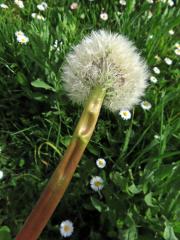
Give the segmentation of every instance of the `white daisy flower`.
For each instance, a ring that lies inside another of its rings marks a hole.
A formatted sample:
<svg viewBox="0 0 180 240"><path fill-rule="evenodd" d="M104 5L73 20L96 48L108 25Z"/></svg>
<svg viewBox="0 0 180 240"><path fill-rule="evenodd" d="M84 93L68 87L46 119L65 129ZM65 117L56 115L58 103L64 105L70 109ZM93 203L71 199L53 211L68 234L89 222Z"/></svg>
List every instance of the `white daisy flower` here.
<svg viewBox="0 0 180 240"><path fill-rule="evenodd" d="M0 4L0 8L6 9L9 8L6 4L2 3Z"/></svg>
<svg viewBox="0 0 180 240"><path fill-rule="evenodd" d="M154 135L155 140L156 139L160 139L160 136L156 134L157 135Z"/></svg>
<svg viewBox="0 0 180 240"><path fill-rule="evenodd" d="M19 0L14 0L14 3L20 8L24 8L24 4L23 1Z"/></svg>
<svg viewBox="0 0 180 240"><path fill-rule="evenodd" d="M78 7L78 3L74 2L70 5L70 9L72 10L76 10Z"/></svg>
<svg viewBox="0 0 180 240"><path fill-rule="evenodd" d="M159 62L161 61L161 58L157 55L156 54L154 58Z"/></svg>
<svg viewBox="0 0 180 240"><path fill-rule="evenodd" d="M48 6L46 2L43 2L39 4L38 3L37 8L41 11L45 11L46 10Z"/></svg>
<svg viewBox="0 0 180 240"><path fill-rule="evenodd" d="M172 60L169 58L165 58L164 60L167 65L172 65Z"/></svg>
<svg viewBox="0 0 180 240"><path fill-rule="evenodd" d="M153 15L151 11L148 11L148 16L147 16L149 20Z"/></svg>
<svg viewBox="0 0 180 240"><path fill-rule="evenodd" d="M173 5L174 7L174 1L170 0L168 0L168 5L172 7Z"/></svg>
<svg viewBox="0 0 180 240"><path fill-rule="evenodd" d="M16 31L15 33L16 37L22 36L26 35L21 31Z"/></svg>
<svg viewBox="0 0 180 240"><path fill-rule="evenodd" d="M104 160L106 159L100 158L96 160L96 164L98 168L104 168L106 165L106 161Z"/></svg>
<svg viewBox="0 0 180 240"><path fill-rule="evenodd" d="M29 42L29 38L28 37L24 35L19 35L21 36L17 36L17 41L22 44L25 44Z"/></svg>
<svg viewBox="0 0 180 240"><path fill-rule="evenodd" d="M38 13L36 17L38 20L42 20L45 21L45 20L44 16L43 16L39 14Z"/></svg>
<svg viewBox="0 0 180 240"><path fill-rule="evenodd" d="M31 16L32 18L36 18L37 14L36 13L32 13Z"/></svg>
<svg viewBox="0 0 180 240"><path fill-rule="evenodd" d="M170 35L174 35L175 31L174 33L174 30L171 29L170 31L169 29L169 33Z"/></svg>
<svg viewBox="0 0 180 240"><path fill-rule="evenodd" d="M119 113L119 114L123 120L129 120L131 117L131 112L128 110L121 110Z"/></svg>
<svg viewBox="0 0 180 240"><path fill-rule="evenodd" d="M90 184L91 188L95 191L99 191L102 190L104 186L104 182L102 178L98 176L95 176L94 178L93 176L90 182Z"/></svg>
<svg viewBox="0 0 180 240"><path fill-rule="evenodd" d="M142 101L140 105L141 105L141 106L144 110L148 110L152 107L151 103L150 103L147 101Z"/></svg>
<svg viewBox="0 0 180 240"><path fill-rule="evenodd" d="M150 79L151 82L156 83L157 83L157 78L153 76L151 76Z"/></svg>
<svg viewBox="0 0 180 240"><path fill-rule="evenodd" d="M153 35L149 35L149 39L152 39L153 37Z"/></svg>
<svg viewBox="0 0 180 240"><path fill-rule="evenodd" d="M178 49L180 49L180 43L175 43L175 47Z"/></svg>
<svg viewBox="0 0 180 240"><path fill-rule="evenodd" d="M70 220L66 220L62 222L61 221L60 228L60 234L64 237L70 237L72 234L74 230L74 228L73 224Z"/></svg>
<svg viewBox="0 0 180 240"><path fill-rule="evenodd" d="M176 55L180 55L180 49L178 47L176 50L175 48L175 53Z"/></svg>
<svg viewBox="0 0 180 240"><path fill-rule="evenodd" d="M153 4L153 0L146 0L148 3Z"/></svg>
<svg viewBox="0 0 180 240"><path fill-rule="evenodd" d="M2 170L0 170L0 180L3 178L4 174Z"/></svg>
<svg viewBox="0 0 180 240"><path fill-rule="evenodd" d="M124 6L126 5L126 1L124 0L120 0L119 3Z"/></svg>
<svg viewBox="0 0 180 240"><path fill-rule="evenodd" d="M100 14L100 18L105 21L108 20L108 14L104 12Z"/></svg>
<svg viewBox="0 0 180 240"><path fill-rule="evenodd" d="M160 69L158 67L154 67L153 70L156 74L160 74Z"/></svg>

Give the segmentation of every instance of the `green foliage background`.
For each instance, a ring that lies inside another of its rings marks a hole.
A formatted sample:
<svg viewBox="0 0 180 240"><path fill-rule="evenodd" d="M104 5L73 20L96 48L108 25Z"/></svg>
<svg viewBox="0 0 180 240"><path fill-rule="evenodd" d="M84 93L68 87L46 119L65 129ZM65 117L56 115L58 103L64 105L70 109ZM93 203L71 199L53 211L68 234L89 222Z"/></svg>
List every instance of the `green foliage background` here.
<svg viewBox="0 0 180 240"><path fill-rule="evenodd" d="M0 226L0 233L1 239L8 240L17 233L35 203L70 141L73 131L82 111L82 107L73 105L62 88L61 79L61 67L67 52L87 34L93 30L103 28L126 35L129 39L133 40L148 63L150 70L156 65L161 71L157 84L150 83L144 98L153 104L150 111L145 111L139 106L134 107L132 120L123 121L118 114L114 114L103 109L93 136L65 195L41 236L39 240L60 239L59 226L60 222L66 219L73 221L75 229L71 239L112 240L116 239L131 240L150 240L154 239L177 240L180 235L179 207L180 197L179 178L180 172L178 142L180 138L179 132L180 124L178 111L179 95L178 74L178 64L179 56L174 53L174 46L178 38L178 26L180 19L178 7L179 1L174 1L175 5L171 7L160 1L150 4L146 1L128 0L126 6L119 5L119 1L104 0L100 1L78 1L79 5L78 9L71 11L69 7L72 1L47 1L48 9L42 13L46 19L45 21L36 20L31 17L31 12L37 12L36 5L41 2L29 0L25 2L25 9L20 9L10 1L4 1L9 5L9 9L0 9L0 133L0 168L4 173L4 177L0 183ZM92 176L102 176L106 185L100 194L94 192L90 189L89 182ZM21 29L29 38L29 43L25 45L18 44L14 33ZM107 166L102 170L96 167L95 160L99 157L106 158ZM101 11L107 12L109 17L107 21L100 20ZM165 56L173 60L172 66L168 66L164 61ZM57 38L59 42L59 51L51 47ZM168 34L169 29L174 29L175 35ZM148 11L152 11L153 17L148 19ZM160 57L160 62L155 58L156 54ZM159 140L153 137L159 134Z"/></svg>

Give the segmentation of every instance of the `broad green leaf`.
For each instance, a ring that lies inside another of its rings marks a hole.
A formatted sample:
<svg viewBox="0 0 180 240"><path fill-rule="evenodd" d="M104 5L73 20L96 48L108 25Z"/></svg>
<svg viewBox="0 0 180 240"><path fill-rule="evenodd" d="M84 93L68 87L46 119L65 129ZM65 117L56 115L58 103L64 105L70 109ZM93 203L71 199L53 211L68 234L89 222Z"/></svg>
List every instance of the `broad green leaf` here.
<svg viewBox="0 0 180 240"><path fill-rule="evenodd" d="M106 205L102 202L94 197L91 197L91 202L94 207L100 212L101 212L106 209Z"/></svg>
<svg viewBox="0 0 180 240"><path fill-rule="evenodd" d="M152 192L151 192L147 194L146 194L144 198L145 201L148 206L153 207L154 207L154 205L152 201L153 200L152 197Z"/></svg>
<svg viewBox="0 0 180 240"><path fill-rule="evenodd" d="M0 240L12 240L10 232L10 230L7 226L3 226L1 227L0 228Z"/></svg>
<svg viewBox="0 0 180 240"><path fill-rule="evenodd" d="M55 91L55 89L51 86L45 82L40 79L38 79L32 82L31 83L32 86L38 88L43 88L43 89Z"/></svg>
<svg viewBox="0 0 180 240"><path fill-rule="evenodd" d="M178 239L175 235L173 228L168 221L167 223L166 221L165 225L165 229L163 235L164 239L167 240L178 240Z"/></svg>
<svg viewBox="0 0 180 240"><path fill-rule="evenodd" d="M119 172L115 171L116 172L111 172L110 174L110 178L116 186L120 187L121 188L123 192L127 192L129 191L128 188L128 179L124 178Z"/></svg>
<svg viewBox="0 0 180 240"><path fill-rule="evenodd" d="M128 187L128 189L131 193L136 194L140 193L141 191L141 189L137 187L136 186L134 183L132 185Z"/></svg>

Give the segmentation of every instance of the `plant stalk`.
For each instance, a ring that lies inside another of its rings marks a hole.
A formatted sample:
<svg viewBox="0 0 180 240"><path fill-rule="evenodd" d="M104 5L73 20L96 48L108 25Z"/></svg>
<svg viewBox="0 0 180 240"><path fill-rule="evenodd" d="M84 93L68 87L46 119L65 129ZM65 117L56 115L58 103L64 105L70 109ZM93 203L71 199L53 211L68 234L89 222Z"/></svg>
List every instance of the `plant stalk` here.
<svg viewBox="0 0 180 240"><path fill-rule="evenodd" d="M65 152L64 156L58 165L49 181L47 186L42 193L39 199L26 221L23 227L16 237L16 240L36 240L40 235L61 199L70 182L78 164L89 141L93 133L100 111L105 95L105 90L98 86L91 91L89 96L85 105L84 110L74 132L71 142Z"/></svg>

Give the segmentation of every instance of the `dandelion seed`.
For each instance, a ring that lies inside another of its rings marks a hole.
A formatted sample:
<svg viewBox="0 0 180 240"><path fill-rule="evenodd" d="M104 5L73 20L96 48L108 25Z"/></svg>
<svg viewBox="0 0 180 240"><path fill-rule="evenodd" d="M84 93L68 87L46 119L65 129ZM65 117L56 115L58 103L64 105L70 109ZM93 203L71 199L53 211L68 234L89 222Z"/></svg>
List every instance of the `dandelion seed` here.
<svg viewBox="0 0 180 240"><path fill-rule="evenodd" d="M126 1L125 0L121 0L119 1L120 5L126 6L124 5L126 5Z"/></svg>
<svg viewBox="0 0 180 240"><path fill-rule="evenodd" d="M70 220L66 220L62 222L61 221L60 228L60 234L64 237L70 237L72 234L74 230L74 228L73 224Z"/></svg>
<svg viewBox="0 0 180 240"><path fill-rule="evenodd" d="M151 103L150 103L147 101L142 101L140 105L141 105L141 106L144 110L148 110L152 107Z"/></svg>
<svg viewBox="0 0 180 240"><path fill-rule="evenodd" d="M14 3L20 8L24 8L24 4L23 1L19 0L14 0Z"/></svg>
<svg viewBox="0 0 180 240"><path fill-rule="evenodd" d="M157 83L157 78L153 76L151 76L150 79L151 82L156 83Z"/></svg>
<svg viewBox="0 0 180 240"><path fill-rule="evenodd" d="M108 19L108 14L104 12L100 14L100 18L105 21L109 20Z"/></svg>
<svg viewBox="0 0 180 240"><path fill-rule="evenodd" d="M3 178L4 174L2 170L0 170L0 180Z"/></svg>
<svg viewBox="0 0 180 240"><path fill-rule="evenodd" d="M144 61L137 52L137 50L134 46L133 43L128 40L124 36L102 30L95 32L93 32L88 36L83 39L81 43L74 47L74 49L67 56L66 61L63 67L63 76L62 74L64 88L72 101L80 104L84 104L92 89L98 85L106 90L106 95L103 103L105 107L114 112L123 109L130 109L141 100L139 99L144 93L149 75L147 67Z"/></svg>
<svg viewBox="0 0 180 240"><path fill-rule="evenodd" d="M106 159L100 158L96 160L96 164L98 168L104 168L106 165L106 161L104 160Z"/></svg>
<svg viewBox="0 0 180 240"><path fill-rule="evenodd" d="M48 6L46 2L43 2L39 4L38 3L37 8L41 11L45 11L46 10Z"/></svg>
<svg viewBox="0 0 180 240"><path fill-rule="evenodd" d="M174 1L170 0L168 0L168 5L172 7L173 5L174 7Z"/></svg>
<svg viewBox="0 0 180 240"><path fill-rule="evenodd" d="M0 8L6 9L9 8L6 4L2 3L0 4Z"/></svg>
<svg viewBox="0 0 180 240"><path fill-rule="evenodd" d="M180 49L176 48L178 49L175 49L175 53L176 55L180 55Z"/></svg>
<svg viewBox="0 0 180 240"><path fill-rule="evenodd" d="M78 3L74 2L70 5L70 9L72 10L76 10L78 7Z"/></svg>
<svg viewBox="0 0 180 240"><path fill-rule="evenodd" d="M98 176L96 176L92 178L90 182L90 184L91 188L95 191L99 191L102 190L104 186L104 182L102 178Z"/></svg>
<svg viewBox="0 0 180 240"><path fill-rule="evenodd" d="M129 120L131 117L131 112L128 110L121 110L119 113L119 114L123 120Z"/></svg>
<svg viewBox="0 0 180 240"><path fill-rule="evenodd" d="M169 29L169 33L170 35L174 35L175 31L174 33L174 30L171 29L170 31Z"/></svg>
<svg viewBox="0 0 180 240"><path fill-rule="evenodd" d="M172 60L169 58L165 58L164 60L167 65L172 65Z"/></svg>
<svg viewBox="0 0 180 240"><path fill-rule="evenodd" d="M154 67L153 70L156 74L160 74L160 69L156 67Z"/></svg>

